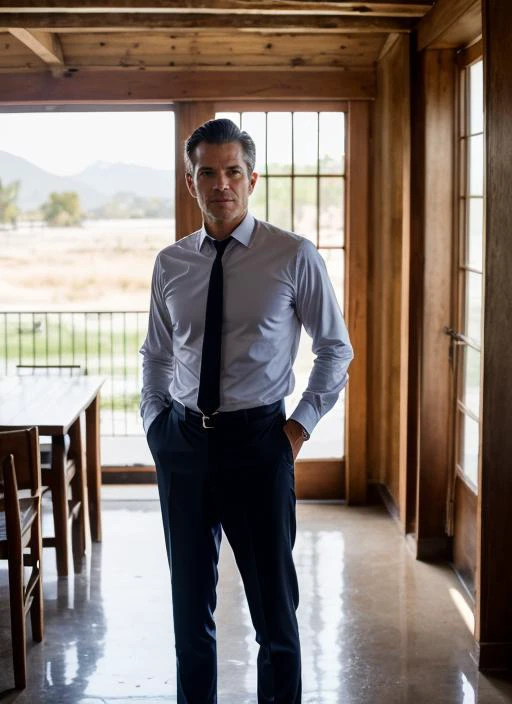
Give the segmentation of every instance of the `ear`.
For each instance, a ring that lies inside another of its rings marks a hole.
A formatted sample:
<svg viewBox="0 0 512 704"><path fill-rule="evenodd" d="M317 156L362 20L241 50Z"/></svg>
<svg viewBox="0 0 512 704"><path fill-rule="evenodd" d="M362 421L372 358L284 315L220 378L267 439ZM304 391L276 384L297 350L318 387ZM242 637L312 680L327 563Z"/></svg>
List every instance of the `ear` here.
<svg viewBox="0 0 512 704"><path fill-rule="evenodd" d="M192 196L192 197L197 198L197 193L195 187L193 178L191 174L187 173L186 172L185 176L187 188L188 188L189 192Z"/></svg>
<svg viewBox="0 0 512 704"><path fill-rule="evenodd" d="M253 191L258 179L259 175L258 173L253 171L250 177L249 182L249 194L252 194Z"/></svg>

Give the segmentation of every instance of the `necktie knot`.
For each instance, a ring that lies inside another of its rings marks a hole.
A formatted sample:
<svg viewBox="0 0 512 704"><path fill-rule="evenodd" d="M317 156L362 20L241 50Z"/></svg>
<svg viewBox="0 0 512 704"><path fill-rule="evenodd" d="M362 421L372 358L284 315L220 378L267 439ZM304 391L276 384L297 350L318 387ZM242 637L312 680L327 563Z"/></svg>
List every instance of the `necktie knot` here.
<svg viewBox="0 0 512 704"><path fill-rule="evenodd" d="M214 244L217 252L217 258L222 258L223 255L227 246L231 240L233 238L229 237L228 238L218 241L220 240L214 240Z"/></svg>

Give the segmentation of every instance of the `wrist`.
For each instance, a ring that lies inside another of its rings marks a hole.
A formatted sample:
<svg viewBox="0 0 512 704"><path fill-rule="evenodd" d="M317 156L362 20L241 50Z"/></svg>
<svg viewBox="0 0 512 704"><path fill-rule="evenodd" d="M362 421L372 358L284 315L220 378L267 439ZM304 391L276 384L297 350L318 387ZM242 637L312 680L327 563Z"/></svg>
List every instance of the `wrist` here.
<svg viewBox="0 0 512 704"><path fill-rule="evenodd" d="M303 441L305 441L309 440L310 436L308 432L299 422L294 419L290 419L289 418L288 423L292 424L296 431Z"/></svg>

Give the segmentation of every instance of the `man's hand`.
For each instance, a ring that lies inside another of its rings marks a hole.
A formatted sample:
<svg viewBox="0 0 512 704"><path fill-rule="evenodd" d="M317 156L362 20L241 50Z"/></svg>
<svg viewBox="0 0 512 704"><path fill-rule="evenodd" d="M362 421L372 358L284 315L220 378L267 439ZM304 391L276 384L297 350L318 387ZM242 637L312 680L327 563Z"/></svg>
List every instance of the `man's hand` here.
<svg viewBox="0 0 512 704"><path fill-rule="evenodd" d="M290 419L283 425L283 431L286 435L291 445L294 461L295 461L304 441L303 432L303 428L297 421Z"/></svg>

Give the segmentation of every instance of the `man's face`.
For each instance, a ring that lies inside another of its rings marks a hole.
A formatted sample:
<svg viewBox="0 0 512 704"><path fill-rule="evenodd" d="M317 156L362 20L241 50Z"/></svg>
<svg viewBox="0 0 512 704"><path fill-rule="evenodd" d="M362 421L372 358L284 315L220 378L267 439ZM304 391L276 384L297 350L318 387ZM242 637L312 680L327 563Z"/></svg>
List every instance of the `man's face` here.
<svg viewBox="0 0 512 704"><path fill-rule="evenodd" d="M243 158L243 150L241 144L234 142L222 144L212 144L203 141L197 145L193 157L194 169L192 174L186 174L187 185L190 192L197 200L206 224L212 226L214 231L224 227L233 229L245 216L248 206L248 199L254 188L258 176L254 171L249 178L246 162Z"/></svg>

